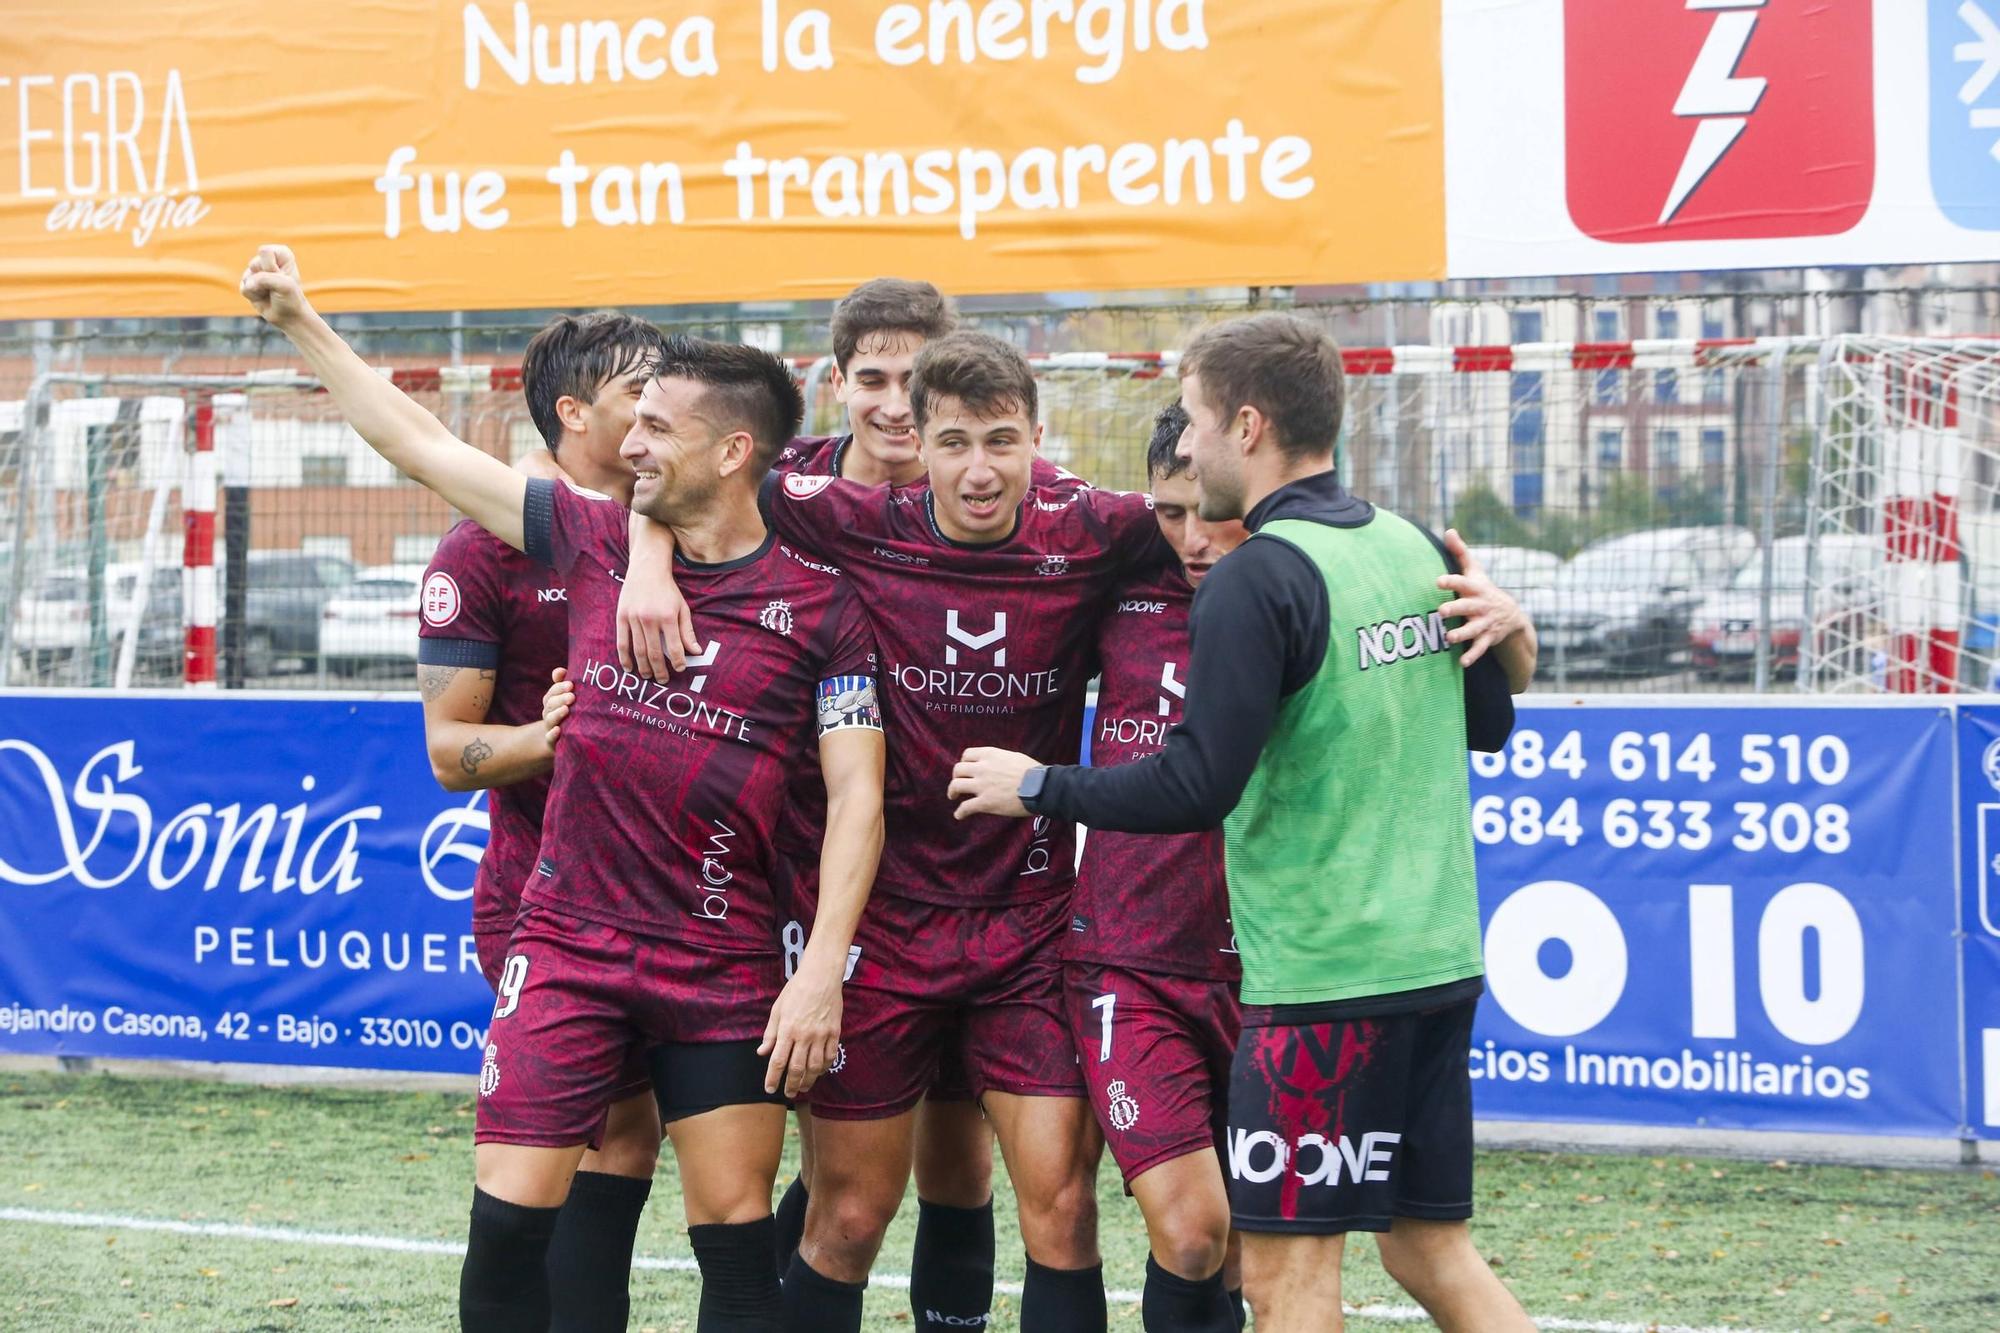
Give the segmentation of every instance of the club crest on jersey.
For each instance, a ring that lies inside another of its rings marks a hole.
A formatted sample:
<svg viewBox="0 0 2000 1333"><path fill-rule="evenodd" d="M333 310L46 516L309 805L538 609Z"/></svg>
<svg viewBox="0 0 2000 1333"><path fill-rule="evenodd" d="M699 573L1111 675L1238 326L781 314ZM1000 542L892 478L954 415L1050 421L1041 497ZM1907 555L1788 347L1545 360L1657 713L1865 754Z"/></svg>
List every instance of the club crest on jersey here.
<svg viewBox="0 0 2000 1333"><path fill-rule="evenodd" d="M1036 574L1047 576L1058 576L1066 574L1070 567L1068 559L1064 556L1057 554L1050 554L1045 557L1036 568Z"/></svg>
<svg viewBox="0 0 2000 1333"><path fill-rule="evenodd" d="M758 623L763 627L785 636L790 636L794 627L794 620L790 603L783 600L774 600L766 606L759 615Z"/></svg>
<svg viewBox="0 0 2000 1333"><path fill-rule="evenodd" d="M1136 1101L1127 1091L1126 1084L1121 1080L1113 1080L1106 1089L1108 1099L1107 1116L1113 1128L1121 1132L1130 1130L1136 1125L1140 1117L1140 1108Z"/></svg>
<svg viewBox="0 0 2000 1333"><path fill-rule="evenodd" d="M792 473L784 477L784 488L790 497L801 500L811 498L828 488L836 478L829 476L814 476Z"/></svg>
<svg viewBox="0 0 2000 1333"><path fill-rule="evenodd" d="M480 1074L479 1089L482 1096L490 1097L496 1092L500 1082L500 1073L497 1061L497 1045L489 1042L485 1048Z"/></svg>
<svg viewBox="0 0 2000 1333"><path fill-rule="evenodd" d="M434 571L427 576L422 593L422 612L425 622L433 627L443 627L455 620L461 610L462 602L460 591L454 579L443 571Z"/></svg>

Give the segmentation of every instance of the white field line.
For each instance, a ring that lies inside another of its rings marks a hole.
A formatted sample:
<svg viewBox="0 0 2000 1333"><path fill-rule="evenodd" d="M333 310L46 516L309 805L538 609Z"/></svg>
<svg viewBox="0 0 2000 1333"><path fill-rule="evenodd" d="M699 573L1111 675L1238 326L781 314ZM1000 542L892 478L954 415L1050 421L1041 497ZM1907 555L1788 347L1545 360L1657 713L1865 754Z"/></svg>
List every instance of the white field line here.
<svg viewBox="0 0 2000 1333"><path fill-rule="evenodd" d="M66 1212L0 1206L0 1222L87 1229L155 1232L233 1240L346 1248L461 1258L466 1250L462 1243L361 1233L331 1232L212 1222L195 1222L114 1214ZM1722 1328L1549 1317L1537 1317L1534 1324L1550 1333L1768 1333L1738 1326ZM1371 1305L1346 1308L1349 1319L1396 1324L1427 1324L1430 1318L1417 1307ZM637 1269L686 1273L699 1271L693 1258L634 1256L633 1266ZM879 1273L872 1275L870 1286L907 1290L911 1281L907 1274ZM1106 1294L1111 1303L1139 1304L1141 1292L1113 1289ZM996 1282L996 1291L1018 1296L1022 1292L1019 1283Z"/></svg>

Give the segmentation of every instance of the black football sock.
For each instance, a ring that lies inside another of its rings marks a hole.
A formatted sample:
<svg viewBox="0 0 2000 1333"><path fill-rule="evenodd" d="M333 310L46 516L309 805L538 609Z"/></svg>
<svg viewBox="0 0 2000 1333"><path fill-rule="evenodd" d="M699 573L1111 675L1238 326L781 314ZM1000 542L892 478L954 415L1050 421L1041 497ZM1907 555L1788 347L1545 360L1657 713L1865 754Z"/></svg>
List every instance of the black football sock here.
<svg viewBox="0 0 2000 1333"><path fill-rule="evenodd" d="M920 1200L911 1271L910 1302L917 1329L985 1328L990 1313L994 1282L994 1218L992 1201L978 1208L959 1208Z"/></svg>
<svg viewBox="0 0 2000 1333"><path fill-rule="evenodd" d="M784 1333L784 1311L777 1278L772 1266L774 1220L768 1215L749 1223L692 1225L687 1231L701 1273L702 1286L695 1333Z"/></svg>
<svg viewBox="0 0 2000 1333"><path fill-rule="evenodd" d="M550 1301L545 1260L560 1209L529 1207L510 1203L475 1188L465 1260L462 1267L459 1305L461 1326L470 1333L547 1333L550 1326Z"/></svg>
<svg viewBox="0 0 2000 1333"><path fill-rule="evenodd" d="M785 1333L859 1333L862 1324L864 1283L846 1283L823 1276L810 1266L801 1255L795 1254L784 1278Z"/></svg>
<svg viewBox="0 0 2000 1333"><path fill-rule="evenodd" d="M1021 1306L1020 1326L1035 1333L1107 1333L1107 1309L1101 1264L1082 1269L1066 1270L1047 1268L1028 1257Z"/></svg>
<svg viewBox="0 0 2000 1333"><path fill-rule="evenodd" d="M631 1256L640 1219L653 1181L599 1172L578 1171L573 1178L569 1194L560 1211L546 1259L553 1333L620 1333L628 1327Z"/></svg>
<svg viewBox="0 0 2000 1333"><path fill-rule="evenodd" d="M775 1212L775 1249L776 1271L781 1278L787 1271L802 1239L809 1196L802 1177L795 1177L781 1199Z"/></svg>
<svg viewBox="0 0 2000 1333"><path fill-rule="evenodd" d="M1146 1333L1237 1333L1238 1326L1227 1296L1220 1270L1205 1279L1190 1281L1165 1270L1149 1253L1142 1296L1142 1322Z"/></svg>
<svg viewBox="0 0 2000 1333"><path fill-rule="evenodd" d="M1242 1287L1230 1288L1227 1293L1233 1311L1236 1329L1240 1331L1248 1327L1248 1311Z"/></svg>

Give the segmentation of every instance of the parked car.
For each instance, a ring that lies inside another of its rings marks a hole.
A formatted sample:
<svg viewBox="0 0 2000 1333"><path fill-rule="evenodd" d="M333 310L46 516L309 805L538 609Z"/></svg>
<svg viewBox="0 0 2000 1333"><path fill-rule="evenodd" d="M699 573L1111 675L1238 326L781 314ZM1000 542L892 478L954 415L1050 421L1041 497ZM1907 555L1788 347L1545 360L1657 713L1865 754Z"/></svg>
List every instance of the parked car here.
<svg viewBox="0 0 2000 1333"><path fill-rule="evenodd" d="M420 590L426 565L406 564L362 569L348 588L325 603L321 613L319 652L328 673L351 674L368 665L386 663L414 664L417 655Z"/></svg>
<svg viewBox="0 0 2000 1333"><path fill-rule="evenodd" d="M1799 536L1776 539L1771 550L1770 624L1765 634L1758 631L1763 612L1764 560L1753 557L1740 568L1727 590L1708 597L1696 608L1690 623L1690 661L1697 670L1717 676L1754 669L1760 637L1769 643L1772 670L1797 672L1806 619L1808 537ZM1870 593L1869 571L1883 558L1881 538L1857 535L1835 534L1821 537L1814 575L1817 584L1811 614L1824 639L1859 642L1863 628L1858 622Z"/></svg>
<svg viewBox="0 0 2000 1333"><path fill-rule="evenodd" d="M88 569L70 566L43 574L25 593L14 617L13 646L30 677L42 677L86 656L91 648L91 596ZM137 651L135 675L163 675L179 663L177 646L161 656L161 629L180 624L180 568L176 566L155 566L149 580ZM105 636L112 663L116 661L120 638L128 627L138 593L142 568L138 563L122 562L105 565L102 588Z"/></svg>
<svg viewBox="0 0 2000 1333"><path fill-rule="evenodd" d="M1692 612L1705 596L1722 590L1756 548L1755 536L1741 527L1718 526L1659 529L1603 539L1584 548L1561 569L1552 588L1521 599L1537 624L1543 670L1554 670L1559 660L1567 670L1659 672L1671 669L1685 657Z"/></svg>
<svg viewBox="0 0 2000 1333"><path fill-rule="evenodd" d="M354 582L355 566L344 558L295 552L254 550L248 553L245 604L244 650L246 674L252 677L271 675L282 662L300 663L308 670L317 664L322 610L328 601L341 594Z"/></svg>
<svg viewBox="0 0 2000 1333"><path fill-rule="evenodd" d="M1495 583L1518 600L1533 593L1545 593L1552 589L1563 563L1560 557L1551 552L1534 548L1494 545L1475 545L1467 548Z"/></svg>

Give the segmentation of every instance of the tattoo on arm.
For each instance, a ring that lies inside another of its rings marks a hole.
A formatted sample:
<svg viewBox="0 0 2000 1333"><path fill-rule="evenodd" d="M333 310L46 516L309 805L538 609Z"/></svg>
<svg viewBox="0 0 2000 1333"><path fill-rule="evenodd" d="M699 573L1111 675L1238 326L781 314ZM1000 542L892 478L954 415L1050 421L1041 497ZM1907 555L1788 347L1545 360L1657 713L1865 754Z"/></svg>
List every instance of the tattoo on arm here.
<svg viewBox="0 0 2000 1333"><path fill-rule="evenodd" d="M441 697L454 686L464 668L419 664L418 675L420 694L424 702L431 702ZM477 669L476 682L478 687L471 701L473 707L482 711L490 706L494 686L497 679L497 669Z"/></svg>
<svg viewBox="0 0 2000 1333"><path fill-rule="evenodd" d="M467 775L476 775L481 764L494 754L493 747L482 740L476 739L463 749L460 759L460 766Z"/></svg>
<svg viewBox="0 0 2000 1333"><path fill-rule="evenodd" d="M421 697L425 702L433 701L447 691L458 675L460 668L419 664L418 669L418 680Z"/></svg>

